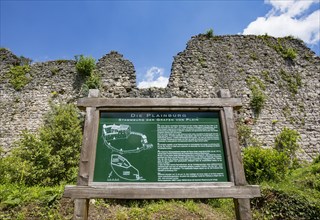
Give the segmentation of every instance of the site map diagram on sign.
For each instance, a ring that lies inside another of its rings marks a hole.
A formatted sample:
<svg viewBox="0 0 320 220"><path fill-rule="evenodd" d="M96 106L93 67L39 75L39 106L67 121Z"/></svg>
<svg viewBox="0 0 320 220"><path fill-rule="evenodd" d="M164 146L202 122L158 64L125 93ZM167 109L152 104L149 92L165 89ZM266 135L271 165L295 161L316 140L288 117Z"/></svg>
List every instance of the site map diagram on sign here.
<svg viewBox="0 0 320 220"><path fill-rule="evenodd" d="M145 180L140 174L139 170L133 165L128 160L123 154L134 154L139 153L144 150L147 150L153 147L153 144L148 143L147 136L141 133L132 131L130 125L123 124L115 125L117 124L110 125L102 124L103 131L102 135L105 146L110 149L113 153L111 154L110 163L112 170L109 175L110 177L113 171L119 178L126 180ZM130 143L130 139L136 138L132 136L136 136L141 139L140 144L136 146L132 146L132 143Z"/></svg>

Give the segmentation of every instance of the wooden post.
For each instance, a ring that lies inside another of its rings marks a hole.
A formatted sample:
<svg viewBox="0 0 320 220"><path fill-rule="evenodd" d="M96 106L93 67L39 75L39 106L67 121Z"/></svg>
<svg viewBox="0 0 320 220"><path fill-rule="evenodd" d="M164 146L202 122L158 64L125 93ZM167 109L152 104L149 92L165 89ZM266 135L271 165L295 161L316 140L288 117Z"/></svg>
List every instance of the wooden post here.
<svg viewBox="0 0 320 220"><path fill-rule="evenodd" d="M228 139L230 150L232 162L234 177L234 181L236 186L242 186L247 185L242 161L241 152L238 139L236 126L234 121L233 112L233 107L223 107L224 111ZM252 220L252 215L250 207L250 199L243 198L241 199L233 199L235 207L236 217L239 220ZM230 91L226 89L221 89L219 92L219 96L222 98L231 98Z"/></svg>
<svg viewBox="0 0 320 220"><path fill-rule="evenodd" d="M88 186L89 176L89 159L91 155L90 154L90 146L93 134L93 132L85 132L83 136L83 141L82 145L80 158L79 171L77 183L78 186ZM75 199L74 202L74 212L73 219L76 220L87 220L88 218L89 204L89 199ZM92 131L93 125L94 127L93 119L96 109L97 108L91 107L87 107L86 110L86 115L84 129L86 131ZM88 97L95 98L99 97L99 90L95 89L91 89L90 88Z"/></svg>

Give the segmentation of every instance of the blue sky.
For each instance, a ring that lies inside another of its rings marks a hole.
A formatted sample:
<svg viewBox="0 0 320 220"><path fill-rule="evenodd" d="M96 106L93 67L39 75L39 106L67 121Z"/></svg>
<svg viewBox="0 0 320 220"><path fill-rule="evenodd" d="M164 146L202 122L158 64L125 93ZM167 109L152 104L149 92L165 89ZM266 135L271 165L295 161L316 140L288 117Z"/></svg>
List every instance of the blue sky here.
<svg viewBox="0 0 320 220"><path fill-rule="evenodd" d="M83 54L98 59L112 50L117 51L122 54L134 64L137 74L138 83L144 81L140 86L163 86L169 76L173 57L179 52L185 49L187 41L193 36L212 28L215 35L238 34L262 34L267 33L273 36L292 35L303 39L319 56L320 28L320 5L319 0L251 0L198 1L62 1L1 0L0 31L0 47L8 48L18 56L22 55L30 58L37 62L58 59L74 59L74 55Z"/></svg>

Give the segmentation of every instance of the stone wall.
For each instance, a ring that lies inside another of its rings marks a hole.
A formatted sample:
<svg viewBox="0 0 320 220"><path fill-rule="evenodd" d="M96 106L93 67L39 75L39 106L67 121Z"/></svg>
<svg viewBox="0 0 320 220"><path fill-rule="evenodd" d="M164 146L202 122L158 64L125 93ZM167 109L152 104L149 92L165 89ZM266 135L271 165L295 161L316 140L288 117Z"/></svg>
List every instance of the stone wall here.
<svg viewBox="0 0 320 220"><path fill-rule="evenodd" d="M137 95L136 78L134 66L130 61L123 59L123 55L122 55L115 51L111 51L110 53L104 56L98 60L97 65L97 70L100 74L102 78L103 87L101 92L103 97L111 98L115 98L136 97Z"/></svg>
<svg viewBox="0 0 320 220"><path fill-rule="evenodd" d="M237 113L239 127L244 124L252 129L253 135L265 146L273 146L275 136L281 132L282 128L287 127L294 129L300 132L302 139L300 144L303 149L300 153L300 157L308 160L320 153L320 59L299 40L289 38L277 39L265 36L222 36L210 38L202 35L193 38L188 42L186 50L180 53L175 57L172 67L172 71L168 87L174 97L216 97L219 88L226 88L230 90L233 97L238 97L242 99L243 105L242 111ZM267 98L266 104L259 116L256 116L250 107L250 100L252 94L247 81L254 78L265 86L264 94ZM298 56L292 60L285 58L279 50L280 44L283 49L293 48ZM301 86L298 86L297 94L291 91L290 82L298 77L301 81Z"/></svg>
<svg viewBox="0 0 320 220"><path fill-rule="evenodd" d="M283 127L288 127L299 131L302 138L300 142L302 150L298 155L303 159L310 160L320 152L320 59L299 40L288 38L278 39L266 36L220 36L208 37L204 35L199 35L191 38L185 50L177 54L174 59L168 86L163 89L157 88L143 89L139 90L136 86L136 79L134 65L120 54L113 51L99 59L97 63L97 71L101 76L103 84L101 93L103 97L114 98L139 97L154 98L176 98L187 97L191 98L208 97L217 97L217 91L221 88L229 89L233 97L241 97L244 106L241 111L235 112L239 126L246 126L252 129L253 136L264 146L273 146L275 137ZM0 144L8 149L24 128L34 132L42 122L43 115L49 108L49 102L73 102L82 95L80 89L84 80L75 71L75 61L67 61L61 60L32 64L30 73L31 81L20 91L15 91L9 82L7 74L11 65L17 65L19 58L7 50L0 49L0 117L1 121L0 134ZM267 102L258 117L252 110L250 104L252 93L249 86L250 82L263 86ZM295 49L297 55L294 59L286 58L283 52L289 48ZM292 82L298 78L301 85L292 88Z"/></svg>

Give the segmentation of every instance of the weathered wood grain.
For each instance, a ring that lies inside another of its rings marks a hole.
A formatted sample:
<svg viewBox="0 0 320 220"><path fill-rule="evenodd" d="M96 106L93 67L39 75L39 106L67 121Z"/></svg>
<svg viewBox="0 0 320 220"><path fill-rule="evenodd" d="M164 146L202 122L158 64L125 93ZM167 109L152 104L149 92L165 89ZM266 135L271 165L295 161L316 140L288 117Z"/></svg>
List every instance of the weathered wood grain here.
<svg viewBox="0 0 320 220"><path fill-rule="evenodd" d="M89 162L92 150L92 141L94 137L94 133L92 131L96 125L96 121L94 120L95 116L96 108L92 107L87 107L86 110L86 114L84 126L83 142L82 145L80 157L79 172L78 178L77 185L88 185L89 177ZM90 90L89 93L89 97L97 97L100 95L94 90Z"/></svg>
<svg viewBox="0 0 320 220"><path fill-rule="evenodd" d="M75 199L76 198L106 198L129 199L171 199L194 198L251 198L260 196L260 191L259 186L247 185L249 186L220 186L202 185L198 186L193 184L194 185L185 185L184 187L176 186L168 184L167 185L159 184L152 185L146 186L141 186L137 185L133 186L127 184L122 186L121 185L111 186L74 186L66 185L63 196Z"/></svg>
<svg viewBox="0 0 320 220"><path fill-rule="evenodd" d="M84 132L82 145L80 157L79 172L77 181L77 185L82 186L87 186L89 181L90 160L92 149L92 143L94 139L95 135L92 131L96 125L95 116L96 108L92 107L86 107L86 113L84 129L87 132ZM73 220L87 220L88 218L89 203L89 199L83 199L79 198L74 200L74 211ZM89 97L93 98L99 96L99 90L89 90Z"/></svg>
<svg viewBox="0 0 320 220"><path fill-rule="evenodd" d="M226 124L226 135L228 140L232 165L233 169L234 178L234 182L236 186L246 186L247 184L244 171L239 143L237 134L237 130L234 119L233 112L233 107L223 107L225 124ZM234 201L236 216L237 220L252 220L252 215L250 207L250 197L234 197L233 201ZM229 90L222 90L218 91L221 98L226 98L231 96ZM260 188L258 188L259 192L260 194ZM255 196L259 197L260 195Z"/></svg>

